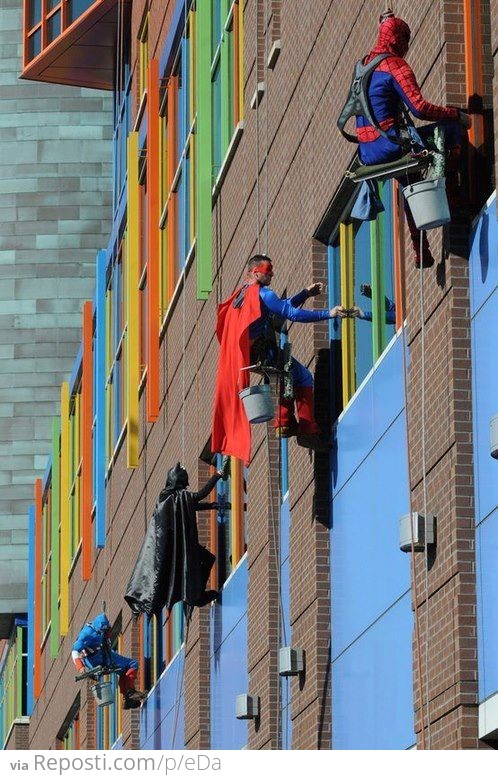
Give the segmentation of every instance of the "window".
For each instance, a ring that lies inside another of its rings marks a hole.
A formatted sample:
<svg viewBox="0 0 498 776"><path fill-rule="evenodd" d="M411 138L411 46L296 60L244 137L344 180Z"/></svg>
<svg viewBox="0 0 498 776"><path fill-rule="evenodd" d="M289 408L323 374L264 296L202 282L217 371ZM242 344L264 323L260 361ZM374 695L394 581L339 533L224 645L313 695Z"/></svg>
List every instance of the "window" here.
<svg viewBox="0 0 498 776"><path fill-rule="evenodd" d="M108 270L106 300L106 323L107 327L106 340L107 345L106 352L106 415L107 419L106 434L106 458L109 463L120 437L125 421L126 415L124 381L124 319L125 315L124 282L125 237L123 236L114 259L110 264Z"/></svg>
<svg viewBox="0 0 498 776"><path fill-rule="evenodd" d="M42 560L42 578L41 582L42 598L42 619L41 628L42 638L44 638L50 624L51 600L51 565L52 559L51 536L52 498L52 490L50 485L45 491L42 500L42 523L43 537Z"/></svg>
<svg viewBox="0 0 498 776"><path fill-rule="evenodd" d="M147 81L149 61L148 30L149 18L149 14L147 11L140 27L138 39L139 41L139 100L141 101L147 89Z"/></svg>
<svg viewBox="0 0 498 776"><path fill-rule="evenodd" d="M212 58L211 62L212 84L212 106L213 128L212 136L213 148L213 184L219 173L236 127L242 116L241 96L243 89L241 78L242 33L243 11L238 2L231 4L227 14L227 4L217 0L212 3Z"/></svg>
<svg viewBox="0 0 498 776"><path fill-rule="evenodd" d="M195 229L194 224L195 177L192 169L194 162L194 144L193 109L194 81L193 55L195 44L195 30L194 15L190 12L167 85L161 118L160 148L161 182L161 253L160 268L161 284L160 305L164 316L179 278L193 247Z"/></svg>
<svg viewBox="0 0 498 776"><path fill-rule="evenodd" d="M380 193L385 209L373 222L360 222L346 218L334 232L329 247L329 306L340 304L347 308L358 306L365 312L365 318L348 318L339 323L336 318L330 321L330 334L332 342L341 340L342 372L342 406L345 406L395 334L395 309L402 306L402 300L397 298L399 284L395 282L395 273L399 274L399 253L396 249L396 242L400 239L393 225L398 216L393 180L380 183Z"/></svg>
<svg viewBox="0 0 498 776"><path fill-rule="evenodd" d="M48 46L71 24L77 19L92 5L95 0L44 0L28 0L25 6L24 25L25 47L25 61L28 63L38 55L44 49Z"/></svg>
<svg viewBox="0 0 498 776"><path fill-rule="evenodd" d="M97 749L111 749L114 744L122 732L122 699L119 689L119 678L117 674L111 674L104 679L113 685L114 689L114 702L107 706L96 706ZM122 635L118 634L112 641L112 648L121 653L122 645Z"/></svg>
<svg viewBox="0 0 498 776"><path fill-rule="evenodd" d="M126 141L131 128L131 79L130 56L130 34L128 29L123 35L121 60L116 78L116 88L113 94L114 98L114 129L113 140L114 152L113 157L114 161L113 192L113 212L116 216L125 189L126 177Z"/></svg>
<svg viewBox="0 0 498 776"><path fill-rule="evenodd" d="M0 748L3 748L14 720L27 714L27 624L24 619L18 618L6 649L4 661L0 675Z"/></svg>
<svg viewBox="0 0 498 776"><path fill-rule="evenodd" d="M69 464L70 468L69 477L70 486L69 503L70 518L69 522L70 532L70 559L74 558L78 549L81 538L81 470L82 466L81 447L81 385L78 385L70 400L69 427Z"/></svg>
<svg viewBox="0 0 498 776"><path fill-rule="evenodd" d="M62 739L62 750L78 750L81 748L80 741L80 722L79 713L77 713L67 729Z"/></svg>
<svg viewBox="0 0 498 776"><path fill-rule="evenodd" d="M242 462L231 456L231 468L230 477L225 481L219 479L216 491L211 497L212 501L222 505L221 509L211 511L210 528L210 549L217 559L212 571L210 584L213 589L220 589L237 565L246 551L246 531L247 469ZM217 455L217 468L221 467L222 455ZM211 472L213 475L216 469L212 467Z"/></svg>

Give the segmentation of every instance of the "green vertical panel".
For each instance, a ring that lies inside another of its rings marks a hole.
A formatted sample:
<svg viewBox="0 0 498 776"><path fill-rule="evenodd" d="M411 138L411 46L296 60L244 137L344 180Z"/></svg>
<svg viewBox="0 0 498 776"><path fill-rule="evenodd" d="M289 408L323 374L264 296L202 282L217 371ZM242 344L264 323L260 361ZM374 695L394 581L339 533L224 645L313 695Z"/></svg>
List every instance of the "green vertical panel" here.
<svg viewBox="0 0 498 776"><path fill-rule="evenodd" d="M17 625L16 632L16 651L17 655L16 662L16 671L15 694L15 717L22 717L22 689L23 685L22 668L22 627Z"/></svg>
<svg viewBox="0 0 498 776"><path fill-rule="evenodd" d="M379 358L385 348L385 310L383 257L382 254L384 223L384 214L380 213L375 221L371 221L370 228L371 257L372 297L372 330L373 358L374 362Z"/></svg>
<svg viewBox="0 0 498 776"><path fill-rule="evenodd" d="M60 460L59 456L60 450L60 418L54 418L52 425L52 476L51 527L51 586L50 617L51 621L50 652L52 659L56 658L59 650L60 633L58 600L59 594L59 532L60 512L59 508L60 494Z"/></svg>
<svg viewBox="0 0 498 776"><path fill-rule="evenodd" d="M221 137L222 161L226 154L230 140L230 91L231 87L230 80L230 46L229 41L231 33L225 27L228 12L226 0L222 0L222 22L224 26L222 37L220 56L221 61L220 65L221 69Z"/></svg>
<svg viewBox="0 0 498 776"><path fill-rule="evenodd" d="M197 297L205 300L212 287L212 185L211 177L212 169L212 113L211 90L211 4L209 0L198 0L197 5L196 75L196 109L197 115L196 132L197 136L196 149L196 186L197 190L196 227Z"/></svg>

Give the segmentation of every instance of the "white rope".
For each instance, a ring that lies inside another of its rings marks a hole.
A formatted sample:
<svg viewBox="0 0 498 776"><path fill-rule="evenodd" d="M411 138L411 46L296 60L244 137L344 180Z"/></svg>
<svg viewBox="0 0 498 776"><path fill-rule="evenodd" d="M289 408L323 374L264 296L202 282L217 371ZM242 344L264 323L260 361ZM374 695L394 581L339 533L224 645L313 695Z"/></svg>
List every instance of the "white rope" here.
<svg viewBox="0 0 498 776"><path fill-rule="evenodd" d="M265 153L265 252L268 256L269 248L269 178L268 169L269 147L269 87L268 64L269 51L268 42L269 25L268 0L265 0L265 66L266 70L265 89L265 103L266 107L265 114L265 130L266 134Z"/></svg>
<svg viewBox="0 0 498 776"><path fill-rule="evenodd" d="M256 10L255 33L256 44L255 48L256 54L255 72L256 76L256 155L257 167L256 190L256 212L257 235L257 252L260 253L260 188L259 184L260 170L260 158L259 139L260 135L259 126L259 80L258 63L259 41L258 31L259 13L259 4L260 0L255 0L256 4Z"/></svg>
<svg viewBox="0 0 498 776"><path fill-rule="evenodd" d="M427 717L428 749L431 750L431 734L429 672L430 623L429 612L428 552L427 538L428 534L428 516L427 511L428 505L426 475L426 439L425 416L425 381L426 377L425 360L425 329L424 306L423 261L423 243L424 231L420 229L420 254L419 285L421 332L421 374L422 388L421 392L422 438L422 475L423 493L424 527L425 536L424 547L425 582L426 629L425 638L425 697Z"/></svg>

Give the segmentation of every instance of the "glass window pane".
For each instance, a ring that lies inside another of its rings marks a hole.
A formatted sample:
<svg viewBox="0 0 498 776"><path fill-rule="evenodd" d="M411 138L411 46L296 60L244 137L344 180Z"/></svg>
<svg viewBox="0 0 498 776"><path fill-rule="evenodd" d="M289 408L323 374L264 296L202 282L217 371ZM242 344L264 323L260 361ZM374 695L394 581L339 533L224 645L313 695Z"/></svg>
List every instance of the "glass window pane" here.
<svg viewBox="0 0 498 776"><path fill-rule="evenodd" d="M61 0L47 0L47 12L49 12L53 10L58 6L61 4Z"/></svg>
<svg viewBox="0 0 498 776"><path fill-rule="evenodd" d="M354 303L366 311L371 312L371 300L362 294L362 286L371 285L371 258L370 235L370 222L363 222L356 233L354 241ZM358 387L373 365L373 350L371 321L358 319L355 322L356 372L356 387Z"/></svg>
<svg viewBox="0 0 498 776"><path fill-rule="evenodd" d="M93 4L94 0L68 0L67 9L68 7L68 23L70 24L80 16Z"/></svg>
<svg viewBox="0 0 498 776"><path fill-rule="evenodd" d="M40 22L41 18L41 0L30 0L29 5L28 20L29 18L29 27L30 29L36 24Z"/></svg>
<svg viewBox="0 0 498 776"><path fill-rule="evenodd" d="M40 28L28 38L28 60L34 59L41 51L41 28Z"/></svg>
<svg viewBox="0 0 498 776"><path fill-rule="evenodd" d="M48 43L52 42L55 38L59 36L61 32L61 12L57 11L53 16L48 19L47 23L47 27Z"/></svg>

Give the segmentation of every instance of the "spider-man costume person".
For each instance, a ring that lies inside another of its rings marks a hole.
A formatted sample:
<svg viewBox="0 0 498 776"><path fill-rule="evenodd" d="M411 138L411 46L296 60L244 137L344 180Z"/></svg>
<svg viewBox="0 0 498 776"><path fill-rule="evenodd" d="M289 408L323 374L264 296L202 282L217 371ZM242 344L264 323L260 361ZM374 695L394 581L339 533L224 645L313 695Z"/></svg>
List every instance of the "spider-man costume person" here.
<svg viewBox="0 0 498 776"><path fill-rule="evenodd" d="M446 167L448 194L452 195L457 183L457 172L460 158L463 128L470 129L471 118L456 107L435 106L424 99L412 70L404 58L407 54L411 33L408 25L390 11L380 17L379 33L375 48L363 60L364 65L380 54L387 53L391 55L380 62L372 74L368 90L368 95L373 115L378 124L390 137L399 138L402 125L400 107L401 100L416 118L437 122L444 131L447 154ZM364 116L358 116L356 132L359 143L359 156L363 164L374 165L394 160L402 156L405 151L399 144L384 137L368 121ZM409 207L405 207L407 219L413 244L416 266L420 266L420 233L416 228ZM434 262L424 232L423 255L422 260L423 266L431 266ZM434 128L434 123L417 129L422 138L430 135Z"/></svg>

